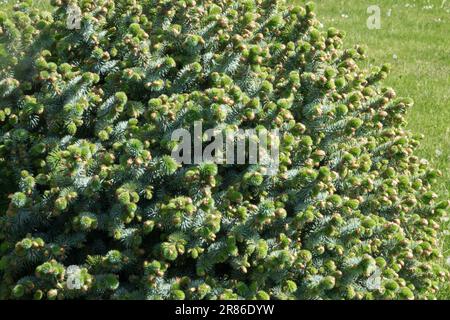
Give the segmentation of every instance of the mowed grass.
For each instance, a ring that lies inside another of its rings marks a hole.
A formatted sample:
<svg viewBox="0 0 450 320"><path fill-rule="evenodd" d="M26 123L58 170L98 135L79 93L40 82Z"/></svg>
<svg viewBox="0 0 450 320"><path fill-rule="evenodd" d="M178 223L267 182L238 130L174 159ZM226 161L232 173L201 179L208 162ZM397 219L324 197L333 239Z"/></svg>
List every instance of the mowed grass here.
<svg viewBox="0 0 450 320"><path fill-rule="evenodd" d="M356 44L364 44L368 47L369 65L380 65L386 62L392 64L392 72L385 84L394 88L400 96L410 97L415 100L415 106L408 116L409 128L412 132L423 134L424 138L417 154L431 162L433 166L441 170L444 174L437 184L437 190L443 198L450 198L450 0L316 0L317 14L325 27L334 26L346 32L346 46L350 47ZM368 6L377 5L381 11L381 29L369 30L366 22L370 15L367 11ZM18 1L0 0L0 9L11 9ZM47 6L48 0L33 0L33 5L40 8ZM450 288L440 293L440 298L450 298ZM450 240L446 241L445 257L450 256ZM304 4L307 0L291 0Z"/></svg>
<svg viewBox="0 0 450 320"><path fill-rule="evenodd" d="M399 95L414 98L415 105L408 115L409 129L415 133L419 133L425 135L417 155L424 157L444 173L439 182L438 190L443 197L450 198L450 0L316 0L318 17L326 27L333 26L346 32L346 46L350 47L356 44L364 44L368 47L369 65L378 65L389 62L392 66L392 72L384 84L394 88ZM367 11L368 7L377 5L381 11L381 29L370 30L367 26L367 20L370 15Z"/></svg>

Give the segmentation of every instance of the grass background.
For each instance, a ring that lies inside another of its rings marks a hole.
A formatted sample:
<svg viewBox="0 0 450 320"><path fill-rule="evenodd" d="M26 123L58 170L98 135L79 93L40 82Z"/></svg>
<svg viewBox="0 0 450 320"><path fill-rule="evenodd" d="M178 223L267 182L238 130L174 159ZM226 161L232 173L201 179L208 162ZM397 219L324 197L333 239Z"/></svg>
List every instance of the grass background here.
<svg viewBox="0 0 450 320"><path fill-rule="evenodd" d="M385 84L393 87L400 96L407 96L414 99L415 105L408 118L410 131L423 134L425 137L417 154L425 158L442 171L443 175L438 184L437 190L442 197L450 198L450 0L316 0L317 14L325 27L333 26L347 32L346 46L350 47L356 44L364 44L368 47L369 65L379 65L387 62L391 64L393 70ZM381 9L381 29L369 30L366 23L369 15L366 8L375 4ZM0 0L0 8L5 9L11 8L18 0ZM39 7L45 7L49 0L33 0L33 4ZM440 297L450 299L450 287L440 293ZM450 256L450 239L446 239L445 257ZM302 4L307 0L290 0Z"/></svg>
<svg viewBox="0 0 450 320"><path fill-rule="evenodd" d="M385 84L393 87L400 96L408 96L414 99L415 105L409 115L409 129L416 133L421 133L425 136L418 154L426 158L444 173L439 185L440 192L444 197L450 198L450 33L450 0L316 0L318 16L325 26L334 26L346 32L346 47L364 43L368 48L369 64L378 65L388 62L392 65L393 69ZM381 29L369 30L366 23L369 16L366 9L372 5L377 5L381 10ZM297 0L300 4L306 2Z"/></svg>

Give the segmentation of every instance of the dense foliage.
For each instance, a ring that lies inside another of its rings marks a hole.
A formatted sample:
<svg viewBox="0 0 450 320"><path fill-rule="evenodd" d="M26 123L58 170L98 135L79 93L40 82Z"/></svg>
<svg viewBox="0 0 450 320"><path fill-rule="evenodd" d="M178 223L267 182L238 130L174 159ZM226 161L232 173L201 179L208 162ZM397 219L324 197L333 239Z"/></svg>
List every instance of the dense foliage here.
<svg viewBox="0 0 450 320"><path fill-rule="evenodd" d="M390 70L387 65L364 71L357 63L365 58L364 48L343 49L343 33L333 28L324 31L315 16L312 3L300 8L273 0L117 0L85 0L77 2L82 14L80 28L68 28L68 0L55 0L53 13L34 10L27 1L17 6L13 14L0 13L0 40L7 50L0 73L0 256L1 298L224 299L340 299L394 299L433 298L448 275L441 265L440 223L449 202L438 200L430 185L439 173L412 153L419 142L404 129L404 115L413 101L396 97L395 91L380 84ZM195 119L203 121L203 127L279 129L281 133L280 170L275 176L263 175L264 167L257 165L180 165L170 156L174 145L170 138L176 128L190 128ZM78 266L75 280L69 269Z"/></svg>

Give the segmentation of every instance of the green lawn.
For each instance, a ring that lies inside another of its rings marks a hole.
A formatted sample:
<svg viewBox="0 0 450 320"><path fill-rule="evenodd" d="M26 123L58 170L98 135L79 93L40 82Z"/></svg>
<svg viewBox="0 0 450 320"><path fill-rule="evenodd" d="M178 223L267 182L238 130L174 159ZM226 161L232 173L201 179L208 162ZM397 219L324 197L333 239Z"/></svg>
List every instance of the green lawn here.
<svg viewBox="0 0 450 320"><path fill-rule="evenodd" d="M347 33L346 41L347 47L356 44L364 44L368 47L369 63L377 65L387 62L392 64L393 71L385 83L395 89L399 95L414 98L415 106L409 115L409 128L416 133L421 133L425 136L418 154L429 160L445 174L439 185L441 194L448 197L450 193L450 37L450 0L316 0L318 16L325 26L335 26ZM381 10L381 29L369 30L366 23L369 16L366 9L372 5L378 5Z"/></svg>
<svg viewBox="0 0 450 320"><path fill-rule="evenodd" d="M379 65L388 62L392 64L393 70L386 84L395 88L399 95L412 97L417 104L409 115L409 128L416 133L422 133L425 137L417 154L428 160L443 172L443 177L440 179L438 189L443 197L450 198L450 55L450 0L316 0L318 15L325 26L335 26L347 33L346 45L364 44L368 47L369 64ZM368 17L367 8L372 5L378 5L381 10L381 29L369 30L366 23ZM2 8L18 1L0 0ZM39 6L44 5L48 0L32 0ZM448 241L446 254L450 256L450 241ZM450 298L450 289L441 295ZM304 0L293 0L304 4Z"/></svg>

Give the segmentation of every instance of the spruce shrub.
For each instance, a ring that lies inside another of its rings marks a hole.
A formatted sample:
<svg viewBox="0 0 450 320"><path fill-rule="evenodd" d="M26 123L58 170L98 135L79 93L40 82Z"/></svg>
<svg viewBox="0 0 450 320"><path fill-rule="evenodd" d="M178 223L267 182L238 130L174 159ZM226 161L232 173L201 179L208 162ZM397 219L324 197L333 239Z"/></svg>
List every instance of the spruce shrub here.
<svg viewBox="0 0 450 320"><path fill-rule="evenodd" d="M32 9L30 0L17 5L13 13L0 12L0 41L6 48L0 73L0 171L1 175L0 248L1 298L42 299L396 299L433 298L448 276L441 262L440 226L449 201L439 201L431 186L439 172L413 154L420 140L405 130L405 112L413 105L411 99L397 97L395 91L380 84L390 71L387 65L366 70L359 61L366 59L364 47L343 48L343 33L333 28L324 30L314 13L312 2L300 7L273 0L116 0L78 0L82 15L79 28L70 27L68 11L73 1L55 0L52 13ZM280 165L277 175L267 176L260 165L179 165L172 157L171 133L178 128L189 128L194 121L203 121L203 127L277 129L281 130Z"/></svg>

